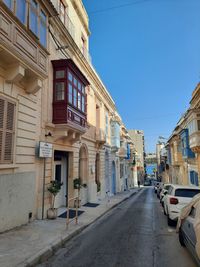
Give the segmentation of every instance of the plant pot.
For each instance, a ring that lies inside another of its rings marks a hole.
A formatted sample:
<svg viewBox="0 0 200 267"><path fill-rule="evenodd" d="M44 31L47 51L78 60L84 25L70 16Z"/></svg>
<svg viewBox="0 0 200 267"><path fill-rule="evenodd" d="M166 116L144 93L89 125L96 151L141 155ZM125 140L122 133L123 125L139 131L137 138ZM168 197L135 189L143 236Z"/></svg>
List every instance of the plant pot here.
<svg viewBox="0 0 200 267"><path fill-rule="evenodd" d="M47 211L47 218L50 219L56 219L57 217L57 208L49 208Z"/></svg>

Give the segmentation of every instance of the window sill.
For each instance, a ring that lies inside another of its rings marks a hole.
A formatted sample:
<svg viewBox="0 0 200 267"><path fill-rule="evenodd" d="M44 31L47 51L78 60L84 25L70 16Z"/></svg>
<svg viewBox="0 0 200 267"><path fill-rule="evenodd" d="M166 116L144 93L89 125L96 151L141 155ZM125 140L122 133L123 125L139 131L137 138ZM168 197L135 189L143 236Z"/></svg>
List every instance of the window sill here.
<svg viewBox="0 0 200 267"><path fill-rule="evenodd" d="M0 170L3 169L12 169L19 168L19 166L15 164L0 164Z"/></svg>

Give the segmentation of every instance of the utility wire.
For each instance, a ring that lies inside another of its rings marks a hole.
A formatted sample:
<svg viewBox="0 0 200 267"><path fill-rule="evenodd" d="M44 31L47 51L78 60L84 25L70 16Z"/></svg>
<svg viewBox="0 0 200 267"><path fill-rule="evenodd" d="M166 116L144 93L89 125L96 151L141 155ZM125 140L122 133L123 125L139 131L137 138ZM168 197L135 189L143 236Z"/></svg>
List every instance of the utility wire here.
<svg viewBox="0 0 200 267"><path fill-rule="evenodd" d="M89 12L88 10L88 14L91 15L104 12L109 11L116 9L124 8L125 7L134 5L138 4L142 4L142 3L151 1L153 0L138 0L133 2L120 5L118 5L110 7L103 9L96 10Z"/></svg>

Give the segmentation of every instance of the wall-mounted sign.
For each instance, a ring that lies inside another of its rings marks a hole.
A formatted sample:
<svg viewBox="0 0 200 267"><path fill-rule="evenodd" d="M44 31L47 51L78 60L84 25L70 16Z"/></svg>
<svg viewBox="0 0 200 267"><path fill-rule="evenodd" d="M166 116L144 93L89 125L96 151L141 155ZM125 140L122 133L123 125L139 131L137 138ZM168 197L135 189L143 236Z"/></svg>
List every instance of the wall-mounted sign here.
<svg viewBox="0 0 200 267"><path fill-rule="evenodd" d="M39 144L39 157L44 158L52 158L53 145L51 143L41 142Z"/></svg>

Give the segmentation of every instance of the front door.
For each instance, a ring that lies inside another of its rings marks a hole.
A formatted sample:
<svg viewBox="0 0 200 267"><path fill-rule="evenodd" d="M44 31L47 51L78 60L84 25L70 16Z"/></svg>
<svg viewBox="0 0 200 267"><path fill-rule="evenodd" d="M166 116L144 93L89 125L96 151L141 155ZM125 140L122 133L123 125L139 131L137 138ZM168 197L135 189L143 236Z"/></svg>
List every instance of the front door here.
<svg viewBox="0 0 200 267"><path fill-rule="evenodd" d="M58 207L66 206L66 197L67 179L67 174L66 163L66 159L64 158L63 157L61 161L55 161L54 164L54 179L64 184L61 187L61 188L60 192L56 195L55 200L55 208L60 208Z"/></svg>

